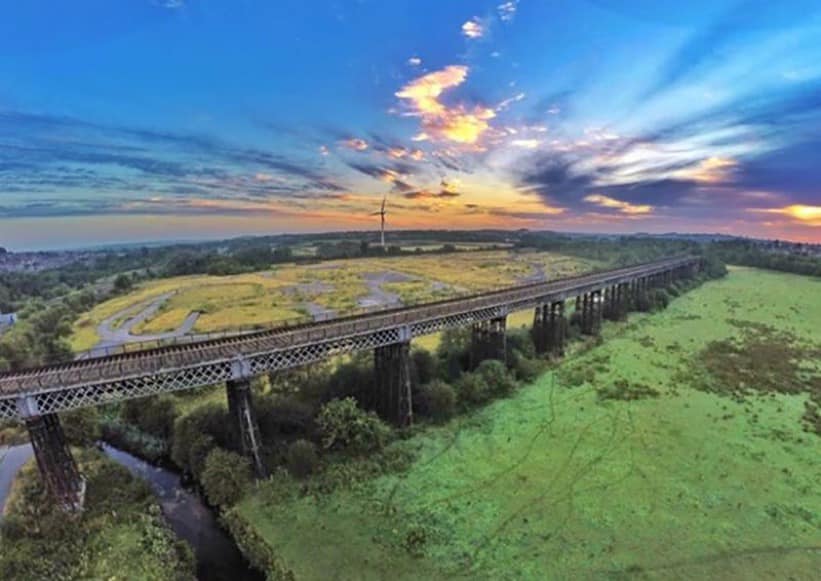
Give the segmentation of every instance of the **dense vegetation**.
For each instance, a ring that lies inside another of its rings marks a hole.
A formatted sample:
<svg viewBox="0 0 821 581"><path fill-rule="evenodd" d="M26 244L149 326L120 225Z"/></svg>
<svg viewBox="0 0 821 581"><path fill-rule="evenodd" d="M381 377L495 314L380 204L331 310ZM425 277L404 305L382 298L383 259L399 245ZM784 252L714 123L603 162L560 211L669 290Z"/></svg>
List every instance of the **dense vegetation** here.
<svg viewBox="0 0 821 581"><path fill-rule="evenodd" d="M1 528L0 555L0 579L43 579L62 580L85 579L145 579L174 581L192 579L194 575L193 554L186 544L177 540L165 523L148 486L96 450L84 450L78 457L81 469L87 480L85 511L77 515L67 515L50 501L33 464L24 469L18 478Z"/></svg>

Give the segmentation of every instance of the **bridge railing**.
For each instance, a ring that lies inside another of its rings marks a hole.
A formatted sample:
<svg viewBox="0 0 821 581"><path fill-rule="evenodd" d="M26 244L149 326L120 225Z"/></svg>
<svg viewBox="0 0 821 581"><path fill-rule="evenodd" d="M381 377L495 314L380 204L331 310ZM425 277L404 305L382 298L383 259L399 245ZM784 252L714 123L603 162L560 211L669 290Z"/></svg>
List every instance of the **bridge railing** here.
<svg viewBox="0 0 821 581"><path fill-rule="evenodd" d="M124 366L139 365L143 373L181 364L180 359L187 365L216 361L241 354L275 350L345 335L366 333L394 326L406 325L456 314L535 300L542 294L546 296L589 285L611 284L616 278L641 276L643 267L648 274L691 261L697 257L678 257L606 271L590 272L553 281L545 281L487 291L461 298L450 298L417 306L378 310L367 317L351 314L324 322L302 322L293 326L281 325L271 330L242 335L230 334L226 337L196 342L196 356L193 351L158 348L128 352L132 356L139 356L139 360L123 359L116 356L89 358L72 362L0 374L1 391L8 393L75 383L79 379L86 380L102 378L112 373L123 373ZM200 362L190 361L191 354Z"/></svg>

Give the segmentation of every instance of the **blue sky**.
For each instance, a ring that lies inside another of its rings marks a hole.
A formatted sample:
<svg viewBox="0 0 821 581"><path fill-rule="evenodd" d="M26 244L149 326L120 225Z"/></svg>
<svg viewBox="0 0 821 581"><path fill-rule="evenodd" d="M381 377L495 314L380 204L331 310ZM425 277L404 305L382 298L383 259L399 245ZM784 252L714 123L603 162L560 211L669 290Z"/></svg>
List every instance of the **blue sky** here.
<svg viewBox="0 0 821 581"><path fill-rule="evenodd" d="M717 232L821 241L821 3L814 1L710 0L671 4L652 0L388 1L278 2L194 0L48 1L0 2L0 244L12 248L41 248L142 240L211 238L241 234L375 228L373 212L387 195L390 228L524 228L606 232L673 231Z"/></svg>

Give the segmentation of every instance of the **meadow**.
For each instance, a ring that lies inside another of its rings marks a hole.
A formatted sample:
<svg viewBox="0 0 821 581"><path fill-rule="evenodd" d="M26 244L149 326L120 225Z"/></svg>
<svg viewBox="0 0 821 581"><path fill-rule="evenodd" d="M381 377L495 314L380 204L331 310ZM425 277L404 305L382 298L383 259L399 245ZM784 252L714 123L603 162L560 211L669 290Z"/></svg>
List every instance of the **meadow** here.
<svg viewBox="0 0 821 581"><path fill-rule="evenodd" d="M131 333L133 340L151 339L152 335L171 332L179 328L191 313L200 313L190 332L203 333L269 325L298 319L309 320L313 312L348 313L365 306L378 308L392 305L395 298L407 305L524 282L531 277L559 278L590 270L599 264L553 253L498 250L381 258L338 260L308 264L284 264L263 272L228 276L193 275L156 280L143 283L130 293L101 303L80 317L73 326L70 342L73 350L79 352L92 348L101 340L99 326L108 321L112 329L117 329L152 301L167 293L172 293L155 312L133 326Z"/></svg>
<svg viewBox="0 0 821 581"><path fill-rule="evenodd" d="M262 483L233 510L259 534L298 579L602 579L606 578L679 579L814 579L821 567L821 432L812 422L812 401L821 403L821 281L804 277L734 267L726 279L710 282L674 300L665 311L645 315L631 314L627 323L605 323L602 343L576 344L567 357L514 395L441 426L426 426L394 446L415 456L408 470L359 481L323 494L305 495L299 482L278 479ZM764 372L772 365L779 376Z"/></svg>

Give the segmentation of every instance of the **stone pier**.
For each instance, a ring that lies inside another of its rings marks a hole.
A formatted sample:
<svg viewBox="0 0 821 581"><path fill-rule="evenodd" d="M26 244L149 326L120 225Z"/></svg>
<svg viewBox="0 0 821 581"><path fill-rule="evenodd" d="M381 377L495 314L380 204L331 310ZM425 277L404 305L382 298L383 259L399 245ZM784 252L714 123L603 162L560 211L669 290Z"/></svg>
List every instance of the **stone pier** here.
<svg viewBox="0 0 821 581"><path fill-rule="evenodd" d="M226 388L229 411L232 422L234 433L240 443L242 452L251 462L255 473L260 479L267 476L267 469L261 457L261 438L251 396L251 383L250 378L239 378L226 382Z"/></svg>
<svg viewBox="0 0 821 581"><path fill-rule="evenodd" d="M410 426L413 421L411 384L410 361L410 340L375 348L374 353L375 391L374 401L377 413L384 419L398 426Z"/></svg>

